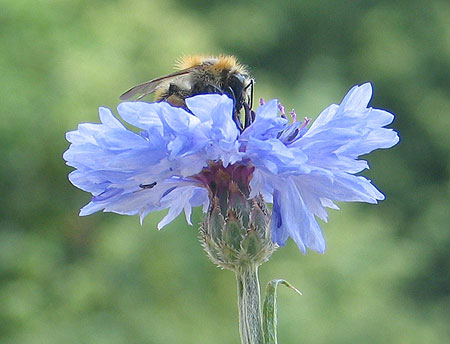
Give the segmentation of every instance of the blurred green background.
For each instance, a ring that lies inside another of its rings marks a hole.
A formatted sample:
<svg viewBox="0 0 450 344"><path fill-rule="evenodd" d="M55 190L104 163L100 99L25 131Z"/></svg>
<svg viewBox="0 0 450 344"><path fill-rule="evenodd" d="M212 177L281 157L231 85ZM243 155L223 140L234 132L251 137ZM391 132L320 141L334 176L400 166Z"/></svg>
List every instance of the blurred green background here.
<svg viewBox="0 0 450 344"><path fill-rule="evenodd" d="M239 343L234 274L217 269L207 259L198 242L196 226L188 227L182 217L158 233L155 225L165 214L151 214L140 227L138 218L101 213L80 219L77 210L89 201L89 195L73 187L66 178L71 169L63 164L62 153L69 147L63 135L83 121L98 122L97 106L117 107L119 95L131 86L171 71L174 61L183 54L234 54L251 69L256 80L256 98L279 98L287 109L295 108L299 116L315 117L325 106L340 101L350 86L370 80L376 92L371 104L397 114L393 126L401 135L402 142L392 150L374 152L369 158L372 169L365 173L387 196L380 205L343 204L341 212L331 211L329 224L322 224L328 247L324 256L311 251L303 256L292 241L277 251L261 269L262 284L274 278L285 278L304 292L303 298L282 287L279 292L279 343L443 343L449 340L449 250L450 44L450 3L444 0L360 1L299 1L89 0L0 0L0 83L3 89L0 99L0 344ZM197 211L192 222L199 223L202 215Z"/></svg>

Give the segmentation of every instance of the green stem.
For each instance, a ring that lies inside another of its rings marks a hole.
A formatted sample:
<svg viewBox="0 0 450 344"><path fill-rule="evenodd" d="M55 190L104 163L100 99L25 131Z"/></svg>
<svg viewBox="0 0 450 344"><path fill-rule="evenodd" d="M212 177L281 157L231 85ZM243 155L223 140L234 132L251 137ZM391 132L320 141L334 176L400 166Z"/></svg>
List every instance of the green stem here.
<svg viewBox="0 0 450 344"><path fill-rule="evenodd" d="M235 269L236 274L238 293L239 321L239 328L242 344L263 344L264 342L262 327L261 302L260 288L258 276L258 266L249 264L249 265L240 265L236 271Z"/></svg>

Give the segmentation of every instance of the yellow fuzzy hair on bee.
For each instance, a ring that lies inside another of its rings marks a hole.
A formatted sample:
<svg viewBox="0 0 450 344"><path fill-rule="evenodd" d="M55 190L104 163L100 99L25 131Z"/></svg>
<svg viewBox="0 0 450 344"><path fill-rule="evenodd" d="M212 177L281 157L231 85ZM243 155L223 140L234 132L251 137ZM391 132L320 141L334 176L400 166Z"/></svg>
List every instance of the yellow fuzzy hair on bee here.
<svg viewBox="0 0 450 344"><path fill-rule="evenodd" d="M192 55L188 56L184 56L177 60L175 67L178 70L182 70L202 65L202 64L207 63L211 64L210 68L218 71L227 70L234 72L237 72L241 74L248 74L247 70L245 66L240 64L234 56L228 55L211 56L201 55Z"/></svg>

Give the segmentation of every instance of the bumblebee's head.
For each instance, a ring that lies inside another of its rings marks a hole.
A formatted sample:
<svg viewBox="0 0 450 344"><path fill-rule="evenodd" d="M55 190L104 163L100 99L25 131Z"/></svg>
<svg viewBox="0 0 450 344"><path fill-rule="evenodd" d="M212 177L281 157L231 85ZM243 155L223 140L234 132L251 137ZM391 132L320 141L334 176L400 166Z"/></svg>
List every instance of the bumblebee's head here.
<svg viewBox="0 0 450 344"><path fill-rule="evenodd" d="M234 110L233 118L238 128L242 131L252 123L254 119L254 114L252 110L253 89L254 81L247 75L236 73L231 73L228 77L223 92L233 100ZM244 109L244 114L240 113L242 109Z"/></svg>
<svg viewBox="0 0 450 344"><path fill-rule="evenodd" d="M236 114L240 112L245 102L250 109L252 107L253 89L254 81L248 75L237 73L232 73L229 77L227 84L228 87L224 90L225 94L229 95L234 101L235 110Z"/></svg>

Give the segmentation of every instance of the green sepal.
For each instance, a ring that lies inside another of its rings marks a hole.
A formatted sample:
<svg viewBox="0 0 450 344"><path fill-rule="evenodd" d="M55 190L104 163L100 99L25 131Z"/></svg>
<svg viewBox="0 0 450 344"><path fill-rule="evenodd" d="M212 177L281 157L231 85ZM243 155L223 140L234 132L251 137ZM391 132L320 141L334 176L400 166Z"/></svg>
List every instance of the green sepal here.
<svg viewBox="0 0 450 344"><path fill-rule="evenodd" d="M221 254L223 257L223 263L227 265L223 266L229 268L228 265L232 265L232 266L236 265L239 260L240 254L239 256L239 251L238 251L227 245L223 245L222 247L221 245Z"/></svg>
<svg viewBox="0 0 450 344"><path fill-rule="evenodd" d="M266 288L266 294L263 307L263 327L265 343L263 344L277 344L277 288L280 283L290 288L296 292L301 296L303 294L292 285L288 282L282 279L276 279L269 282Z"/></svg>
<svg viewBox="0 0 450 344"><path fill-rule="evenodd" d="M219 242L222 238L222 232L225 225L225 220L223 216L220 211L220 207L216 206L211 213L210 217L209 215L209 220L207 224L209 227L209 231L212 238L215 242Z"/></svg>
<svg viewBox="0 0 450 344"><path fill-rule="evenodd" d="M255 230L260 234L261 238L270 240L270 230L268 230L269 227L270 215L265 211L266 207L264 203L259 203L256 199L252 199L253 203L252 208L250 214L250 220L251 228Z"/></svg>
<svg viewBox="0 0 450 344"><path fill-rule="evenodd" d="M203 246L205 250L210 257L211 260L217 264L221 262L223 262L223 258L221 257L216 245L214 241L209 237L204 236Z"/></svg>
<svg viewBox="0 0 450 344"><path fill-rule="evenodd" d="M230 191L229 200L228 204L230 209L238 210L239 216L241 223L244 228L248 228L249 222L249 217L250 207L249 202L247 199L239 189L236 183L230 183Z"/></svg>
<svg viewBox="0 0 450 344"><path fill-rule="evenodd" d="M253 258L257 256L260 252L262 248L262 241L258 234L254 231L249 231L247 235L245 237L242 243L242 247L245 251L248 257Z"/></svg>
<svg viewBox="0 0 450 344"><path fill-rule="evenodd" d="M240 250L241 244L243 238L246 233L245 229L242 226L242 224L235 212L230 209L228 213L228 218L227 216L225 227L223 230L223 241L232 248L236 250Z"/></svg>

